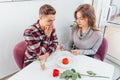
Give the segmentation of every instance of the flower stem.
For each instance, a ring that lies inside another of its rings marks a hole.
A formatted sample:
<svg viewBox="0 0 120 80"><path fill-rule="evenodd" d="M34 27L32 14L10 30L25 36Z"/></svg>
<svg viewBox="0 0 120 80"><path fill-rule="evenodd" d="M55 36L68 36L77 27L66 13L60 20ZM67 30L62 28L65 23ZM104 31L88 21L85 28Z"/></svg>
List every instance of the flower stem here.
<svg viewBox="0 0 120 80"><path fill-rule="evenodd" d="M97 76L93 75L95 76L91 75L81 74L79 75L84 76L94 77L105 78L109 78L111 77L103 76Z"/></svg>

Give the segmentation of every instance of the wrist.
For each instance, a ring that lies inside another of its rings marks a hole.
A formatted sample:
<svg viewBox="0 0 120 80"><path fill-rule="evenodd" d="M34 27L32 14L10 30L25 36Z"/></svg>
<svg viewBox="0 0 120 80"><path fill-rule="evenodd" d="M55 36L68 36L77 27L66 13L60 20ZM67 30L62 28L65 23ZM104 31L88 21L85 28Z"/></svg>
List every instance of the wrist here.
<svg viewBox="0 0 120 80"><path fill-rule="evenodd" d="M46 58L50 57L49 56L49 53L47 53L49 52L45 53Z"/></svg>

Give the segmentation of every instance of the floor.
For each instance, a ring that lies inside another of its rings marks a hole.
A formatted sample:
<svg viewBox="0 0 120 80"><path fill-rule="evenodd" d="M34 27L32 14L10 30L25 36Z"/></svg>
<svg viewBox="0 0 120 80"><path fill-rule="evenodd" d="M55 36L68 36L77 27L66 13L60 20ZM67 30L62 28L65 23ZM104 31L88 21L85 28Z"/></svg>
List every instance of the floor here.
<svg viewBox="0 0 120 80"><path fill-rule="evenodd" d="M120 80L120 65L117 64L107 59L105 59L105 63L106 62L110 64L114 65L115 69L114 73L113 80Z"/></svg>
<svg viewBox="0 0 120 80"><path fill-rule="evenodd" d="M105 59L105 63L106 62L110 64L114 65L115 69L114 73L113 80L120 80L120 65L117 64L107 59ZM1 80L6 80L10 77L16 73L18 72L16 72L12 74L7 76L4 78L0 79Z"/></svg>

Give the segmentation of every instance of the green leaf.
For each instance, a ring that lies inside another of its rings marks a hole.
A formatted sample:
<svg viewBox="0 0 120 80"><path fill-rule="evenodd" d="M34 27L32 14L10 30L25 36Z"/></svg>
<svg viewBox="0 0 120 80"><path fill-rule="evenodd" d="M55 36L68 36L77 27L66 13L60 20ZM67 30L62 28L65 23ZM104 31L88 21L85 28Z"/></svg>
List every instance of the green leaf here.
<svg viewBox="0 0 120 80"><path fill-rule="evenodd" d="M70 27L74 27L75 26L77 22L75 21L72 22L74 23L70 25Z"/></svg>
<svg viewBox="0 0 120 80"><path fill-rule="evenodd" d="M76 80L77 78L77 73L73 73L72 76L72 80Z"/></svg>
<svg viewBox="0 0 120 80"><path fill-rule="evenodd" d="M70 25L70 27L73 27L73 25Z"/></svg>
<svg viewBox="0 0 120 80"><path fill-rule="evenodd" d="M81 77L80 73L76 73L78 74L78 78L82 78Z"/></svg>
<svg viewBox="0 0 120 80"><path fill-rule="evenodd" d="M76 23L76 21L72 21L75 23Z"/></svg>
<svg viewBox="0 0 120 80"><path fill-rule="evenodd" d="M62 74L64 74L66 76L67 75L65 70Z"/></svg>
<svg viewBox="0 0 120 80"><path fill-rule="evenodd" d="M95 76L97 74L92 71L87 71L88 74L92 76Z"/></svg>
<svg viewBox="0 0 120 80"><path fill-rule="evenodd" d="M71 71L75 73L77 71L75 69L71 69Z"/></svg>
<svg viewBox="0 0 120 80"><path fill-rule="evenodd" d="M62 73L60 75L60 79L65 78L66 75Z"/></svg>
<svg viewBox="0 0 120 80"><path fill-rule="evenodd" d="M65 80L69 80L69 77L67 76L66 75Z"/></svg>
<svg viewBox="0 0 120 80"><path fill-rule="evenodd" d="M93 72L92 71L88 71L86 72L90 75L92 75Z"/></svg>
<svg viewBox="0 0 120 80"><path fill-rule="evenodd" d="M66 73L67 76L72 76L73 72L71 70L67 70Z"/></svg>

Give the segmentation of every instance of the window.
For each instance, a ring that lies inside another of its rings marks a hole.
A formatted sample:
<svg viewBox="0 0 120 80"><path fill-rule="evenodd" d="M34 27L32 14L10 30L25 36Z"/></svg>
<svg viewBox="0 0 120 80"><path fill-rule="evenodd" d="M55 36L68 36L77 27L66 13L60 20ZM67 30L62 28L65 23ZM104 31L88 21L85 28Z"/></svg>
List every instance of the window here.
<svg viewBox="0 0 120 80"><path fill-rule="evenodd" d="M108 13L108 22L116 24L120 24L120 0L111 0L111 1Z"/></svg>

